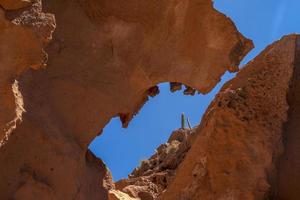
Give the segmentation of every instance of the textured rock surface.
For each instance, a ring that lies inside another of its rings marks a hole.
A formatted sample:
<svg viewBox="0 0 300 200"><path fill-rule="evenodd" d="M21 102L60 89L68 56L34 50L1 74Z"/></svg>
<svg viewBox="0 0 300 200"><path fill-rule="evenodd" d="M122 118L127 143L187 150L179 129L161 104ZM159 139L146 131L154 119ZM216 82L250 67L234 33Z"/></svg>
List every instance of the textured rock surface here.
<svg viewBox="0 0 300 200"><path fill-rule="evenodd" d="M176 91L185 85L184 95L194 95L196 91L207 93L216 85L225 71L236 71L240 61L253 45L250 41L241 36L228 18L214 10L210 0L154 1L130 0L126 1L112 0L43 1L44 9L40 1L10 0L0 0L0 166L0 199L40 200L97 199L151 200L160 198L168 200L229 199L299 199L300 171L299 156L300 150L299 133L299 36L293 35L286 37L270 46L238 73L237 77L226 84L209 107L200 125L192 131L176 130L167 143L158 148L157 153L132 173L129 179L113 184L109 172L103 162L86 149L92 139L99 134L112 117L119 116L125 128L149 97L159 94L157 83L170 82L170 91ZM53 39L47 47L48 57L43 48ZM54 15L56 19L57 27L52 39L55 24Z"/></svg>
<svg viewBox="0 0 300 200"><path fill-rule="evenodd" d="M0 4L4 9L9 10L13 10L20 9L25 7L30 6L33 1L31 0L0 0Z"/></svg>
<svg viewBox="0 0 300 200"><path fill-rule="evenodd" d="M129 176L129 179L124 179L116 182L116 189L128 194L132 197L143 199L158 199L165 190L174 177L175 171L184 158L190 147L195 138L195 130L181 129L173 132L167 143L160 145L156 150L156 152L150 159L142 161L140 166L133 171Z"/></svg>
<svg viewBox="0 0 300 200"><path fill-rule="evenodd" d="M11 12L6 12L0 7L0 38L1 42L0 49L0 93L1 91L0 100L0 144L4 143L11 131L15 128L17 121L21 121L21 116L23 111L21 95L18 90L18 83L14 80L28 68L37 69L43 66L45 63L47 56L43 49L44 45L49 42L52 33L55 27L54 16L50 14L41 13L41 2L36 2L22 13L18 15ZM14 1L0 1L0 5L6 7L7 4L12 5ZM7 15L12 19L6 19Z"/></svg>
<svg viewBox="0 0 300 200"><path fill-rule="evenodd" d="M58 119L84 149L108 122L111 118L119 115L125 127L146 101L149 89L162 82L179 82L190 86L204 93L210 91L220 79L226 70L235 71L240 60L252 48L252 43L241 36L228 18L214 10L210 0L158 1L148 1L132 0L124 2L120 0L84 1L73 1L56 0L44 2L45 11L55 14L58 25L52 42L48 49L49 57L48 66L45 71L34 72L34 81L41 87L31 95L40 91L48 91L44 98L36 97L41 101L51 102L51 110L55 111ZM82 26L79 30L78 23Z"/></svg>
<svg viewBox="0 0 300 200"><path fill-rule="evenodd" d="M109 173L103 163L87 151L87 146L109 121L113 116L119 116L125 128L147 99L148 95L152 96L160 92L152 89L160 82L178 82L189 86L187 93L191 94L194 88L203 93L210 91L226 71L236 71L240 60L252 47L252 43L241 36L228 18L214 10L210 0L193 0L175 1L107 0L67 1L63 0L43 1L43 11L39 1L32 1L32 5L20 0L8 1L0 1L0 36L1 104L0 121L1 135L0 160L0 199L109 199L109 189L113 188ZM55 24L53 16L43 12L55 14L57 26L52 41L46 50L49 58L46 69L41 69L47 58L42 48L49 42Z"/></svg>
<svg viewBox="0 0 300 200"><path fill-rule="evenodd" d="M294 63L295 65L293 77L290 84L290 89L288 97L289 106L288 119L287 123L285 125L283 133L285 149L284 155L280 161L279 166L279 173L278 182L277 197L278 199L289 200L295 200L300 198L300 136L299 132L300 128L300 80L300 37L298 36L296 43L295 59Z"/></svg>
<svg viewBox="0 0 300 200"><path fill-rule="evenodd" d="M278 199L295 200L300 198L299 189L300 183L299 173L300 169L299 160L299 108L299 74L300 36L290 35L270 46L238 73L236 78L226 83L209 107L200 125L189 134L184 135L182 131L175 131L169 140L170 144L164 144L158 148L157 153L148 160L144 161L141 166L132 173L127 180L122 180L116 183L116 188L134 197L138 197L143 200L154 199L172 200L177 199L181 200L216 199L250 199ZM284 145L286 150L283 155L282 152ZM174 151L167 151L171 146Z"/></svg>
<svg viewBox="0 0 300 200"><path fill-rule="evenodd" d="M289 90L289 84L293 74L296 36L289 36L270 46L238 73L236 78L227 82L208 109L197 131L197 137L186 157L177 170L176 175L161 198L163 199L275 199L276 177L277 172L276 165L282 150L282 131L287 117L288 103L286 98Z"/></svg>
<svg viewBox="0 0 300 200"><path fill-rule="evenodd" d="M110 190L109 193L109 200L141 200L139 199L133 198L131 197L127 194L117 190Z"/></svg>

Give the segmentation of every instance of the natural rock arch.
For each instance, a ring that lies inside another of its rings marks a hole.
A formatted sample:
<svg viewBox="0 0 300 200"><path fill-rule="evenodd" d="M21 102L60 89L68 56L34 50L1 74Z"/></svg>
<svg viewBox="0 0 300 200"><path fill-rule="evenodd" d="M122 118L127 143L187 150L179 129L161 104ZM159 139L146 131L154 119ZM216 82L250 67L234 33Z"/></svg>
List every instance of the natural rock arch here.
<svg viewBox="0 0 300 200"><path fill-rule="evenodd" d="M139 111L132 116L122 113L111 119L99 134L89 145L89 149L100 159L104 161L112 172L115 182L121 178L120 175L127 176L136 167L140 164L142 160L147 158L145 154L153 153L157 147L168 140L168 136L175 130L173 129L182 127L182 114L184 118L184 127L189 130L196 126L199 120L217 91L217 89L211 92L207 98L194 88L187 86L181 83L173 82L170 83L164 82L149 88L145 93L147 99ZM186 103L191 103L194 105L201 105L201 108L195 109ZM114 170L118 171L117 179L114 173ZM217 85L220 86L224 81L222 76L222 81ZM142 145L143 142L147 143L148 145ZM152 141L150 146L148 139ZM147 135L150 131L151 136ZM132 148L138 151L132 151ZM123 166L131 166L127 168ZM135 155L128 155L133 153Z"/></svg>
<svg viewBox="0 0 300 200"><path fill-rule="evenodd" d="M51 42L46 49L49 58L47 68L36 71L32 70L12 71L12 80L18 79L20 92L23 98L25 112L7 140L0 150L0 162L3 166L0 171L2 179L0 186L1 190L0 197L6 199L13 197L18 198L28 195L29 199L43 194L45 199L88 199L107 198L107 173L104 165L90 154L86 152L88 144L113 116L124 113L128 119L139 110L145 101L148 89L160 82L180 82L206 93L214 87L226 70L235 71L242 58L252 47L252 43L241 35L228 18L214 10L210 0L160 1L108 1L65 1L61 0L49 1L43 1L44 11L54 14L57 26ZM50 37L53 27L53 19L45 22L45 29L39 29L40 22L37 16L41 14L41 5L38 0L34 5L23 9L36 11L32 16L22 10L10 11L2 9L1 23L14 24L11 20L19 17L22 23L15 26L23 31L29 28L36 36L41 45L33 48L39 52ZM10 93L10 97L0 97L3 102L12 105L7 112L15 113L15 101L10 89L12 82L7 81L3 90ZM11 121L2 115L0 127L4 126ZM12 63L11 69L25 66L21 63ZM23 52L12 52L11 57L22 55ZM39 68L43 62L39 61L33 68ZM2 30L10 30L5 25ZM36 52L24 55L36 55ZM22 60L31 60L27 56ZM7 65L1 64L1 70Z"/></svg>

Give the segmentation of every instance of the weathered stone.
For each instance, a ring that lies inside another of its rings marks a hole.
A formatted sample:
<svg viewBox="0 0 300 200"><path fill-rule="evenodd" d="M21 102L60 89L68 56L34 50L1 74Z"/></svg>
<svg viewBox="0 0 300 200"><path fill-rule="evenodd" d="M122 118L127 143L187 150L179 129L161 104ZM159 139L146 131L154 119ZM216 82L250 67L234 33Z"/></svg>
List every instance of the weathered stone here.
<svg viewBox="0 0 300 200"><path fill-rule="evenodd" d="M300 147L300 136L299 132L300 128L300 91L300 36L297 36L294 63L294 72L290 82L290 88L289 93L287 98L289 103L288 120L285 125L283 132L284 154L280 160L279 164L278 183L275 192L274 198L279 199L284 199L295 200L300 198Z"/></svg>
<svg viewBox="0 0 300 200"><path fill-rule="evenodd" d="M194 96L196 92L196 89L192 88L193 87L186 86L186 89L184 91L184 95L189 95Z"/></svg>
<svg viewBox="0 0 300 200"><path fill-rule="evenodd" d="M148 160L146 160L136 169L129 175L129 179L123 179L117 182L116 183L116 189L117 189L128 194L132 197L139 198L142 200L152 199L150 198L156 199L161 196L168 186L170 182L174 177L176 170L188 151L195 137L195 130L186 130L180 129L173 132L169 138L168 143L160 145L157 149L156 153Z"/></svg>
<svg viewBox="0 0 300 200"><path fill-rule="evenodd" d="M173 180L168 186L166 191L162 196L163 200L187 199L274 199L277 173L277 162L282 152L283 147L282 140L283 128L287 119L289 84L293 75L295 54L296 34L282 39L269 47L241 70L234 79L226 83L207 110L200 125L196 130L196 139L177 170ZM285 199L297 199L293 195L292 198L282 198ZM292 188L286 190L291 192Z"/></svg>
<svg viewBox="0 0 300 200"><path fill-rule="evenodd" d="M88 145L114 116L121 116L124 128L147 100L149 88L163 82L178 82L193 88L203 93L209 92L219 81L221 76L227 71L232 71L254 45L239 33L230 19L214 10L211 0L158 1L138 0L123 1L119 0L87 0L67 1L63 0L43 1L43 10L40 1L34 1L29 5L20 5L20 1L15 0L6 5L5 1L1 1L0 18L0 71L1 88L0 137L1 142L0 153L0 199L20 198L25 197L39 199L109 199L109 190L114 188L108 171L103 163L87 151ZM42 11L54 14L57 26L52 38L52 32L55 26L53 15L44 14ZM47 55L43 50L51 38L51 43L46 47ZM177 162L171 162L173 167ZM46 60L48 65L44 69Z"/></svg>
<svg viewBox="0 0 300 200"><path fill-rule="evenodd" d="M15 81L16 78L29 68L36 69L43 67L46 61L47 55L43 49L45 45L49 42L52 33L55 27L54 16L50 14L40 13L42 12L36 8L41 7L40 2L36 2L33 6L35 8L29 8L25 11L11 20L7 19L5 16L5 11L0 8L0 36L1 40L0 47L0 106L0 147L8 138L9 134L13 131L16 126L16 124L22 120L22 113L24 110L22 100L23 102L22 95L19 90L18 81ZM9 1L11 5L15 1ZM27 19L32 19L33 17L35 19L30 21ZM24 21L27 21L25 25Z"/></svg>
<svg viewBox="0 0 300 200"><path fill-rule="evenodd" d="M170 90L171 92L175 92L182 89L182 84L180 83L175 82L171 82L170 85Z"/></svg>
<svg viewBox="0 0 300 200"><path fill-rule="evenodd" d="M15 10L23 8L31 5L32 1L33 0L0 0L0 4L4 9L9 10Z"/></svg>
<svg viewBox="0 0 300 200"><path fill-rule="evenodd" d="M146 162L155 164L140 167L135 170L135 174L128 179L116 183L117 189L127 192L136 190L151 193L154 198L166 200L183 199L250 199L286 199L295 200L299 198L299 173L300 169L299 160L298 126L299 122L298 112L299 98L299 57L300 35L290 35L271 45L240 71L234 79L226 83L207 110L200 125L190 135L188 130L178 130L173 133L166 144L161 145L153 156ZM128 194L144 199L136 192Z"/></svg>
<svg viewBox="0 0 300 200"><path fill-rule="evenodd" d="M109 200L138 200L140 199L133 198L131 197L127 194L120 191L114 190L110 190L109 195Z"/></svg>

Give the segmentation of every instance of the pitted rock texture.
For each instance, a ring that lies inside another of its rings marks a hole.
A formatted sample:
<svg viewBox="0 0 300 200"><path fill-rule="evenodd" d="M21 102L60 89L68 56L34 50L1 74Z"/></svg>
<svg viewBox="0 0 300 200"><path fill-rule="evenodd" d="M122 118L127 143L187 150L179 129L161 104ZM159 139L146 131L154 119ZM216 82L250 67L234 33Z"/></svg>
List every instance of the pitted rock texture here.
<svg viewBox="0 0 300 200"><path fill-rule="evenodd" d="M156 149L156 153L150 158L142 161L140 166L137 168L130 174L128 179L123 179L115 183L116 189L128 194L132 197L136 198L145 199L158 199L162 194L172 180L175 174L175 171L184 158L190 147L195 138L195 130L184 129L180 129L173 132L170 137L167 143L161 145Z"/></svg>
<svg viewBox="0 0 300 200"><path fill-rule="evenodd" d="M168 143L158 148L157 153L132 173L128 180L123 180L114 185L109 172L104 163L87 150L88 145L102 130L112 117L119 116L125 128L149 97L159 95L158 83L169 82L171 91L179 90L185 84L185 95L195 95L196 91L206 94L215 86L226 71L235 71L242 58L252 47L252 43L243 37L228 18L214 10L210 0L155 1L137 0L102 0L50 1L0 0L0 105L0 178L0 199L40 200L91 199L142 199L184 200L215 199L299 199L299 161L298 110L299 36L293 35L286 37L270 46L238 73L236 78L226 83L208 109L200 125L191 131L181 130L174 132Z"/></svg>
<svg viewBox="0 0 300 200"><path fill-rule="evenodd" d="M83 148L87 146L95 136L109 121L112 117L120 116L124 127L127 127L131 119L148 99L148 90L163 82L179 82L194 88L203 93L207 93L220 81L220 77L227 71L236 71L239 62L252 47L252 43L241 35L237 30L231 20L215 10L210 0L159 1L137 0L124 1L120 0L103 0L73 1L56 0L43 2L46 11L54 14L58 25L48 49L49 59L47 70L32 74L34 83L39 83L38 91L31 92L32 97L41 101L51 102L51 110L56 112L57 118ZM34 96L40 91L48 91L43 98ZM78 29L78 23L83 27Z"/></svg>
<svg viewBox="0 0 300 200"><path fill-rule="evenodd" d="M129 178L116 183L116 188L131 196L142 200L155 199L169 200L230 199L235 200L244 199L248 200L279 199L295 200L299 198L299 174L300 168L299 159L298 108L299 73L300 35L291 35L285 37L266 48L263 52L241 70L234 79L226 83L207 110L200 125L193 130L191 134L185 134L183 130L175 131L167 143L160 146L155 154L149 160L145 160L140 167L133 171Z"/></svg>
<svg viewBox="0 0 300 200"><path fill-rule="evenodd" d="M0 199L108 199L111 194L109 190L114 188L107 167L87 150L88 145L102 130L112 117L119 116L125 128L150 95L154 96L159 92L155 86L162 82L177 82L189 86L188 94L196 90L204 93L208 92L219 82L220 78L227 70L235 72L240 61L253 46L250 40L244 38L237 30L231 20L215 10L210 0L159 1L137 0L122 1L118 0L85 1L43 0L43 10L40 1L32 1L24 6L22 0L13 1L1 1L1 52L1 92L6 95L0 96L2 108L0 115L1 134L5 134L5 140L0 149ZM14 119L14 123L9 135L6 130L2 131ZM51 38L51 43L47 47L48 61L43 49ZM55 25L53 15L55 16L56 28L52 38L52 32ZM21 119L16 119L19 114L21 110ZM40 69L47 62L47 68ZM52 13L51 17L42 13Z"/></svg>
<svg viewBox="0 0 300 200"><path fill-rule="evenodd" d="M277 164L283 149L282 137L284 125L287 119L289 84L293 76L295 55L296 34L282 39L269 47L240 71L234 79L226 83L207 110L197 131L197 136L191 148L183 161L177 169L173 180L168 186L161 198L165 200L184 199L244 199L248 200L259 199L281 199L276 197L276 181L278 172ZM295 198L282 198L286 199L297 199Z"/></svg>
<svg viewBox="0 0 300 200"><path fill-rule="evenodd" d="M21 14L14 14L7 18L13 11L7 11L7 12L0 7L0 36L1 40L0 51L0 93L1 91L0 100L0 144L2 145L7 140L9 135L15 127L17 122L21 120L23 109L21 104L22 100L21 95L18 90L18 82L14 80L29 68L38 69L44 66L47 59L47 55L43 49L50 39L55 27L54 15L42 13L40 1L36 1L28 7ZM23 4L16 3L22 1L0 1L0 5L5 8L9 5L15 5L20 6Z"/></svg>
<svg viewBox="0 0 300 200"><path fill-rule="evenodd" d="M300 128L300 79L300 37L298 36L296 41L296 45L294 67L294 71L293 76L290 83L290 90L288 96L289 107L288 116L288 120L284 127L283 133L285 150L284 148L284 154L280 160L278 169L279 167L278 184L276 190L276 198L286 200L295 200L300 198L300 136L299 132Z"/></svg>
<svg viewBox="0 0 300 200"><path fill-rule="evenodd" d="M215 10L210 0L159 1L137 0L122 1L118 0L85 1L43 0L43 10L40 1L32 1L30 5L23 7L18 0L13 1L1 1L1 52L0 68L1 72L1 110L0 114L1 140L0 155L0 199L105 199L109 198L109 190L114 188L107 167L87 150L88 145L102 130L112 117L119 116L125 128L150 95L151 97L159 93L154 87L160 82L177 82L188 86L187 94L192 94L196 90L207 94L219 81L221 76L227 71L236 71L239 63L243 57L252 47L252 43L238 32L231 20ZM43 49L50 39L52 40L46 49L48 56L47 67L42 69L47 57ZM16 121L7 135L7 126ZM52 39L51 34L55 25L54 16L57 24Z"/></svg>
<svg viewBox="0 0 300 200"><path fill-rule="evenodd" d="M139 199L130 197L129 195L118 190L110 190L109 193L109 200L141 200Z"/></svg>
<svg viewBox="0 0 300 200"><path fill-rule="evenodd" d="M195 95L196 91L206 94L215 86L226 71L236 71L240 60L252 47L252 43L243 37L228 18L214 10L210 0L157 1L135 0L124 1L118 0L34 1L16 0L8 1L0 0L0 140L0 199L40 200L130 199L196 200L203 199L281 199L294 200L299 199L299 154L298 113L299 36L293 35L286 37L270 46L238 73L236 78L226 83L208 109L200 125L196 129L175 131L167 143L158 148L157 153L132 173L128 179L114 184L104 163L87 150L88 145L102 130L112 117L119 116L125 128L149 97L159 94L158 82L170 82L170 91L177 91L185 84L185 95Z"/></svg>

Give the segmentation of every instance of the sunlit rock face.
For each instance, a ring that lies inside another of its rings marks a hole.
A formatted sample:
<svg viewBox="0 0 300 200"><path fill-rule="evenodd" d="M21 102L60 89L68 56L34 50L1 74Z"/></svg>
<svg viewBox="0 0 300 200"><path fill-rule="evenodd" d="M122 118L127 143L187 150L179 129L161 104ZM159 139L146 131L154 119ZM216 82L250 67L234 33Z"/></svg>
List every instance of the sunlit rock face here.
<svg viewBox="0 0 300 200"><path fill-rule="evenodd" d="M174 132L168 142L157 149L157 153L133 172L128 179L114 184L104 163L87 150L88 145L113 116L119 116L125 128L149 97L159 95L158 83L170 82L170 91L177 91L184 85L186 95L195 95L196 91L206 94L215 86L226 71L237 71L239 62L252 47L252 43L241 35L229 19L215 10L210 0L155 1L141 0L85 0L70 1L56 0L50 1L0 0L0 143L0 199L34 200L92 199L164 199L168 200L185 199L299 199L299 163L298 110L299 36L293 35L286 37L270 46L238 73L236 78L226 83L206 112L200 125L192 130L179 130Z"/></svg>
<svg viewBox="0 0 300 200"><path fill-rule="evenodd" d="M69 1L56 0L44 2L44 7L47 12L54 13L58 24L52 41L48 48L49 60L46 70L33 73L33 80L40 85L39 91L48 91L43 100L51 103L51 110L55 110L59 121L63 121L63 125L84 149L112 117L119 116L125 128L147 99L148 90L162 82L179 82L207 94L219 81L221 76L227 71L236 71L239 63L243 57L252 47L252 43L239 33L230 19L221 14L214 9L210 0L160 1L143 1L137 0L123 1L119 0L83 1Z"/></svg>
<svg viewBox="0 0 300 200"><path fill-rule="evenodd" d="M122 1L118 0L104 0L70 1L58 0L48 1L2 0L0 12L0 71L1 88L0 137L1 142L0 153L0 199L108 199L114 186L105 165L87 150L88 145L112 117L119 116L125 128L150 95L154 96L160 92L154 89L158 83L164 82L181 83L187 86L186 94L191 95L198 91L207 94L219 81L221 76L227 71L236 71L240 60L252 47L252 43L239 33L230 19L214 10L210 0L159 1L137 0ZM125 195L116 191L114 196Z"/></svg>
<svg viewBox="0 0 300 200"><path fill-rule="evenodd" d="M300 35L291 35L285 37L266 48L263 52L241 70L234 79L226 83L207 110L199 126L192 130L180 130L173 133L167 143L160 146L152 157L142 162L141 166L133 171L129 178L116 183L116 188L129 195L133 198L139 198L143 200L154 199L172 200L177 199L190 199L194 200L203 199L282 199L295 200L300 197L299 190L300 179L299 174L300 169L299 160L299 97L299 59Z"/></svg>
<svg viewBox="0 0 300 200"><path fill-rule="evenodd" d="M278 162L283 150L283 130L288 117L287 113L289 106L287 99L290 90L289 85L293 76L297 36L291 35L280 40L267 48L258 56L241 70L234 79L226 83L207 110L197 130L197 137L182 163L177 170L174 180L169 185L162 199L261 199L276 199L278 170Z"/></svg>
<svg viewBox="0 0 300 200"><path fill-rule="evenodd" d="M22 95L18 95L17 83L15 80L18 76L28 69L38 69L44 66L47 59L47 55L43 49L50 39L55 26L54 16L50 14L41 13L41 2L35 2L31 7L26 9L21 13L17 13L17 11L6 11L0 9L0 60L0 105L0 144L4 143L10 133L16 125L17 121L21 120L22 110ZM0 5L7 9L13 9L15 4L19 8L21 1L0 1Z"/></svg>
<svg viewBox="0 0 300 200"><path fill-rule="evenodd" d="M148 159L141 161L140 166L138 167L130 174L128 179L122 179L114 184L117 190L127 194L132 198L143 199L158 199L166 190L168 186L173 180L176 175L176 171L179 166L184 159L187 153L191 147L194 141L197 134L197 128L189 129L185 128L174 131L171 135L169 139L166 143L161 145L155 150L155 154Z"/></svg>

